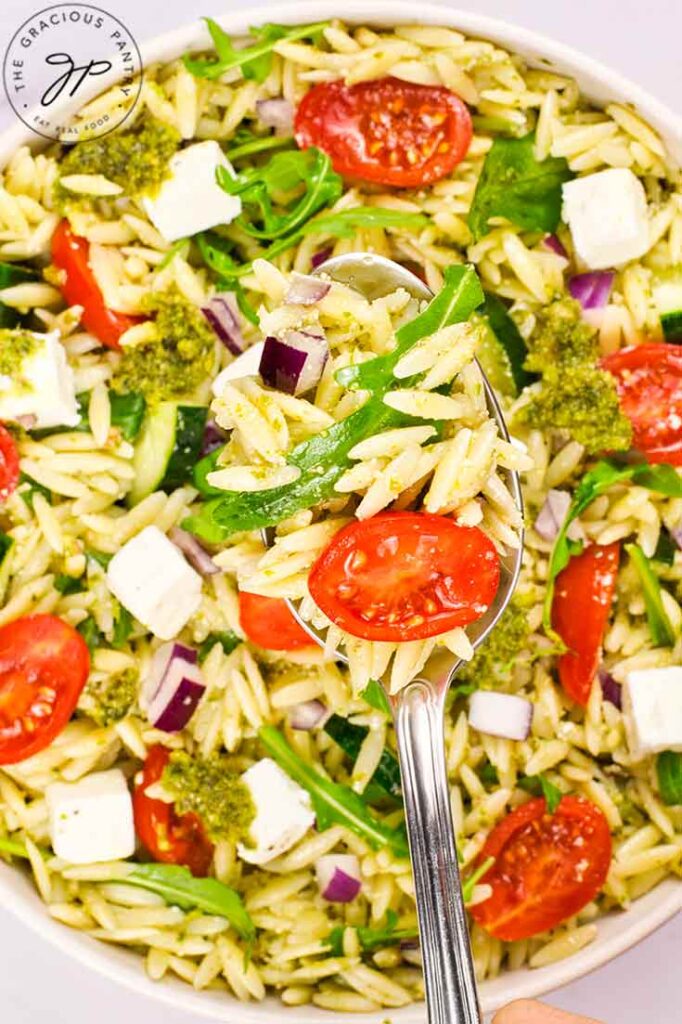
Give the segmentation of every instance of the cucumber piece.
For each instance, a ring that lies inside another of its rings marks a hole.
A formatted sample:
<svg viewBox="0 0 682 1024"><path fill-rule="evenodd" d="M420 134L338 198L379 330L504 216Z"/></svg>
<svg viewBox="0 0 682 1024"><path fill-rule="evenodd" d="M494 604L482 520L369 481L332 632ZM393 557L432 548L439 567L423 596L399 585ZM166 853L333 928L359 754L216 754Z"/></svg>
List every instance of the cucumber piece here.
<svg viewBox="0 0 682 1024"><path fill-rule="evenodd" d="M483 347L483 353L478 354L485 373L491 377L491 383L496 387L494 377L500 378L503 386L499 388L506 394L516 395L538 378L523 368L528 352L526 344L506 306L497 296L487 292L485 298L484 313L493 336ZM491 365L492 377L488 371L485 360Z"/></svg>
<svg viewBox="0 0 682 1024"><path fill-rule="evenodd" d="M0 603L3 600L9 579L10 569L10 565L14 543L13 539L0 530Z"/></svg>
<svg viewBox="0 0 682 1024"><path fill-rule="evenodd" d="M677 266L661 274L654 283L652 289L654 301L658 311L664 336L667 341L675 343L682 343L682 266Z"/></svg>
<svg viewBox="0 0 682 1024"><path fill-rule="evenodd" d="M39 280L39 276L35 270L16 264L0 262L0 290L19 284ZM15 309L0 302L0 328L13 328L23 323L24 317Z"/></svg>
<svg viewBox="0 0 682 1024"><path fill-rule="evenodd" d="M135 470L135 479L128 498L130 504L136 504L149 494L157 490L170 491L190 480L200 451L208 410L205 406L163 402L148 410L135 449L133 463Z"/></svg>
<svg viewBox="0 0 682 1024"><path fill-rule="evenodd" d="M381 799L401 800L401 780L399 764L392 752L385 747L374 774L361 795L367 803L378 803ZM334 713L324 725L324 730L344 751L354 762L357 758L363 742L369 731L368 727L357 725Z"/></svg>
<svg viewBox="0 0 682 1024"><path fill-rule="evenodd" d="M209 483L207 478L209 474L219 469L218 460L224 448L218 448L206 455L194 466L193 475L193 484L204 498L217 497L224 495L225 491L214 487Z"/></svg>

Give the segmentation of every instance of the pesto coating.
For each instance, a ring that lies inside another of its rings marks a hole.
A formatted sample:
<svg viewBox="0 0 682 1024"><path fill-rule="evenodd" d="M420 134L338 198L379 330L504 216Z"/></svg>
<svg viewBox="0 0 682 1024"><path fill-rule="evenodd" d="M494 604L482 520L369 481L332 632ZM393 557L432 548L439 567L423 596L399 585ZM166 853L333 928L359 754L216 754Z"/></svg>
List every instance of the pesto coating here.
<svg viewBox="0 0 682 1024"><path fill-rule="evenodd" d="M519 654L526 646L530 631L526 610L517 601L511 601L495 627L477 650L471 661L463 664L457 674L455 686L472 685L477 689L486 689L498 688L508 682Z"/></svg>
<svg viewBox="0 0 682 1024"><path fill-rule="evenodd" d="M153 292L146 297L144 310L153 316L158 338L142 344L125 348L114 376L113 387L118 393L141 392L150 403L189 396L212 375L215 361L215 335L198 307L187 300L175 285L171 285L165 292Z"/></svg>
<svg viewBox="0 0 682 1024"><path fill-rule="evenodd" d="M169 172L169 162L181 143L180 135L175 129L155 119L144 119L126 131L116 132L75 144L60 161L61 176L76 174L100 174L123 188L126 195L133 197L154 195ZM73 196L57 184L57 197L72 200Z"/></svg>
<svg viewBox="0 0 682 1024"><path fill-rule="evenodd" d="M215 754L207 758L193 757L183 751L172 752L162 777L162 783L174 797L176 810L181 814L192 812L198 815L209 837L214 841L225 839L235 842L246 839L256 812L250 792L240 775L232 766L229 759Z"/></svg>
<svg viewBox="0 0 682 1024"><path fill-rule="evenodd" d="M128 669L107 683L89 684L84 692L82 704L84 710L98 725L105 727L121 720L130 712L137 702L139 683L138 673L132 669Z"/></svg>
<svg viewBox="0 0 682 1024"><path fill-rule="evenodd" d="M19 329L6 329L0 329L0 376L6 376L11 378L16 382L24 360L35 352L38 346L38 342L36 338L31 332Z"/></svg>

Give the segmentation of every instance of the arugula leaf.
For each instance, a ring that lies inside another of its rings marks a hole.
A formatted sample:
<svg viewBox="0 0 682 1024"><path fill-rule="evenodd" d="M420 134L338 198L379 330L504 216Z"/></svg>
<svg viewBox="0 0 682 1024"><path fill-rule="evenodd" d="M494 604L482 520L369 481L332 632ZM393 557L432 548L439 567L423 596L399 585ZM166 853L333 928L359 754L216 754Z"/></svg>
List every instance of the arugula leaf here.
<svg viewBox="0 0 682 1024"><path fill-rule="evenodd" d="M570 526L594 500L616 484L631 480L644 487L670 497L682 497L682 479L673 467L667 464L652 465L645 463L623 464L606 458L597 463L594 468L584 475L575 490L571 506L556 538L549 562L542 621L543 627L549 635L554 635L551 625L551 613L556 577L566 567L571 556L580 553L583 543L570 540L567 535Z"/></svg>
<svg viewBox="0 0 682 1024"><path fill-rule="evenodd" d="M682 753L675 751L663 751L658 756L656 762L656 769L659 793L663 803L669 806L674 806L682 804Z"/></svg>
<svg viewBox="0 0 682 1024"><path fill-rule="evenodd" d="M116 879L117 883L134 886L159 894L170 904L185 910L198 909L205 913L226 918L238 934L247 941L255 939L255 927L237 892L215 878L195 878L185 866L156 863L137 864L131 873L120 879Z"/></svg>
<svg viewBox="0 0 682 1024"><path fill-rule="evenodd" d="M390 703L384 687L376 680L370 680L365 689L361 691L360 695L369 706L383 713L389 717L393 716L392 715Z"/></svg>
<svg viewBox="0 0 682 1024"><path fill-rule="evenodd" d="M106 570L113 556L112 554L107 553L88 548L86 551L87 557L93 560L102 568Z"/></svg>
<svg viewBox="0 0 682 1024"><path fill-rule="evenodd" d="M22 488L19 492L23 500L29 508L33 509L33 500L36 494L40 494L47 500L49 504L52 504L52 493L48 488L34 480L34 479L22 471L20 474L20 484L28 484L28 487Z"/></svg>
<svg viewBox="0 0 682 1024"><path fill-rule="evenodd" d="M113 636L112 634L111 646L116 649L122 647L127 641L133 629L133 619L129 611L120 604L114 623Z"/></svg>
<svg viewBox="0 0 682 1024"><path fill-rule="evenodd" d="M289 147L294 144L293 136L282 136L271 134L259 135L249 129L239 129L230 141L230 148L226 149L225 154L228 159L233 162L248 156L274 149L281 149Z"/></svg>
<svg viewBox="0 0 682 1024"><path fill-rule="evenodd" d="M389 827L371 815L362 799L349 787L328 780L298 756L278 730L272 726L263 726L258 733L259 738L268 753L291 778L310 793L316 813L318 829L323 831L333 823L340 823L365 840L376 850L387 846L397 857L408 857L407 841L403 831Z"/></svg>
<svg viewBox="0 0 682 1024"><path fill-rule="evenodd" d="M497 138L488 152L479 178L468 218L468 224L476 242L487 233L490 219L494 217L503 217L521 229L554 232L561 219L562 184L574 177L565 159L549 157L543 161L537 161L534 155L535 134L531 133L519 139Z"/></svg>
<svg viewBox="0 0 682 1024"><path fill-rule="evenodd" d="M206 638L200 646L198 650L198 660L201 665L216 644L220 645L224 653L228 655L240 645L243 641L237 634L229 630L225 631L211 632Z"/></svg>
<svg viewBox="0 0 682 1024"><path fill-rule="evenodd" d="M135 392L120 394L110 390L109 397L111 409L111 425L119 429L124 439L129 442L134 442L139 434L145 414L147 402L143 394Z"/></svg>
<svg viewBox="0 0 682 1024"><path fill-rule="evenodd" d="M83 588L80 578L76 578L65 574L58 574L54 580L54 587L61 595L66 596L81 592Z"/></svg>
<svg viewBox="0 0 682 1024"><path fill-rule="evenodd" d="M552 783L541 773L533 776L525 776L519 779L517 784L520 788L536 797L543 796L546 801L548 814L554 814L564 794L559 788Z"/></svg>
<svg viewBox="0 0 682 1024"><path fill-rule="evenodd" d="M495 337L507 357L510 372L517 394L538 378L534 375L523 367L528 354L527 346L514 321L510 315L504 302L496 295L486 291L483 312Z"/></svg>
<svg viewBox="0 0 682 1024"><path fill-rule="evenodd" d="M350 389L376 389L389 387L393 380L393 372L400 359L417 341L451 324L466 321L484 300L484 296L477 273L472 265L453 265L445 269L443 288L417 317L400 327L396 333L396 345L392 351L361 364L342 368L336 371L335 378L339 384Z"/></svg>
<svg viewBox="0 0 682 1024"><path fill-rule="evenodd" d="M206 17L205 20L216 51L217 59L196 58L187 53L182 57L187 71L199 78L216 79L232 68L241 67L244 77L262 83L270 73L272 52L276 43L280 40L316 39L319 35L330 23L322 22L302 26L286 27L268 23L257 28L251 29L251 33L258 41L240 50L235 49L230 38L213 18Z"/></svg>
<svg viewBox="0 0 682 1024"><path fill-rule="evenodd" d="M99 629L95 620L92 616L89 616L79 624L76 628L86 642L91 654L102 644L103 636Z"/></svg>
<svg viewBox="0 0 682 1024"><path fill-rule="evenodd" d="M382 752L378 765L362 793L363 799L369 803L375 803L387 796L400 800L401 796L401 778L398 760L386 747ZM332 714L324 725L324 730L343 750L355 763L363 743L369 732L369 727L353 723L341 716Z"/></svg>
<svg viewBox="0 0 682 1024"><path fill-rule="evenodd" d="M157 265L157 271L159 271L166 268L184 248L188 246L191 240L189 237L184 237L174 241L161 260Z"/></svg>
<svg viewBox="0 0 682 1024"><path fill-rule="evenodd" d="M652 568L649 560L639 545L634 543L624 545L639 576L645 605L650 635L655 646L674 646L676 639L676 633L665 610L662 600L660 583Z"/></svg>
<svg viewBox="0 0 682 1024"><path fill-rule="evenodd" d="M328 234L341 238L351 238L358 228L368 229L373 228L401 228L414 231L424 228L429 225L429 219L425 214L407 212L381 207L367 207L359 206L318 216L306 224L302 229L303 235L318 234Z"/></svg>

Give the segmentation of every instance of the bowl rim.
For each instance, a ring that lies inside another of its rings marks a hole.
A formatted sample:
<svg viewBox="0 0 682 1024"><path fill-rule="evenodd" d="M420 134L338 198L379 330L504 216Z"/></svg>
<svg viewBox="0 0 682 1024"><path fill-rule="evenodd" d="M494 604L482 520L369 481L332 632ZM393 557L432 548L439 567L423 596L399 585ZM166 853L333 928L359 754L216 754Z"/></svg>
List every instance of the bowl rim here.
<svg viewBox="0 0 682 1024"><path fill-rule="evenodd" d="M138 954L112 948L53 920L26 878L22 878L13 866L0 863L0 897L4 908L23 921L29 928L79 962L131 990L177 1008L229 1024L273 1024L294 1013L303 1024L327 1024L339 1014L312 1007L296 1007L292 1013L278 1001L247 1005L221 993L197 991L177 979L158 984L147 977ZM607 65L547 36L511 23L438 3L419 3L419 24L448 26L472 36L491 40L541 66L555 66L576 77L584 94L598 102L619 99L635 106L638 112L663 135L673 159L682 165L682 119L665 104ZM492 1012L510 1000L537 996L582 977L629 949L682 910L682 885L670 878L637 901L635 908L617 919L622 925L571 957L540 969L508 972L480 986L484 1013ZM230 11L215 18L229 33L245 35L254 16L290 25L340 16L335 0L293 0L283 3L259 3L250 10ZM144 66L173 59L183 52L210 48L210 40L204 23L195 21L151 39L140 48ZM344 0L342 17L345 22L385 25L415 24L414 0ZM22 144L44 149L45 143L20 122L0 134L0 165ZM401 1009L362 1016L371 1024L378 1024L389 1016L397 1024L421 1024L425 1018L423 1003ZM116 82L114 78L98 82L84 101Z"/></svg>

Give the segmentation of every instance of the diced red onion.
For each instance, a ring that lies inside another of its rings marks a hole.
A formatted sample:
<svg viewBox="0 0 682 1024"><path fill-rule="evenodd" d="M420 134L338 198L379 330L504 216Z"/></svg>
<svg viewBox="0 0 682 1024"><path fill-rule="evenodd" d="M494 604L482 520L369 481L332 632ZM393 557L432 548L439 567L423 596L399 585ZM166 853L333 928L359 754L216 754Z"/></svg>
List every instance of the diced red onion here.
<svg viewBox="0 0 682 1024"><path fill-rule="evenodd" d="M143 684L141 698L150 722L158 729L170 733L182 730L190 720L205 690L202 673L197 663L197 650L172 641L158 648L152 660L149 673Z"/></svg>
<svg viewBox="0 0 682 1024"><path fill-rule="evenodd" d="M222 293L212 297L206 306L202 307L202 312L223 345L236 356L240 355L245 350L245 342L242 334L241 327L234 299L231 293Z"/></svg>
<svg viewBox="0 0 682 1024"><path fill-rule="evenodd" d="M598 672L598 676L601 687L604 700L608 701L620 710L622 707L622 686L614 679L612 675L601 667Z"/></svg>
<svg viewBox="0 0 682 1024"><path fill-rule="evenodd" d="M303 731L309 731L317 727L321 727L322 723L329 716L330 712L322 702L318 700L311 700L297 705L290 711L290 725L294 730Z"/></svg>
<svg viewBox="0 0 682 1024"><path fill-rule="evenodd" d="M341 903L347 903L356 898L360 891L362 886L359 860L355 855L331 854L320 857L316 863L316 875L322 898L330 902Z"/></svg>
<svg viewBox="0 0 682 1024"><path fill-rule="evenodd" d="M209 418L206 423L199 456L203 457L211 453L226 443L227 437L226 433L218 425L214 419Z"/></svg>
<svg viewBox="0 0 682 1024"><path fill-rule="evenodd" d="M209 576L221 573L220 569L202 546L195 536L178 527L173 527L169 532L169 538L185 557L190 564L203 576Z"/></svg>
<svg viewBox="0 0 682 1024"><path fill-rule="evenodd" d="M554 234L550 234L544 238L543 243L550 250L563 258L568 260L568 253L558 237Z"/></svg>
<svg viewBox="0 0 682 1024"><path fill-rule="evenodd" d="M15 422L26 431L30 431L36 426L37 420L37 416L33 414L25 414L27 415L17 416Z"/></svg>
<svg viewBox="0 0 682 1024"><path fill-rule="evenodd" d="M329 353L327 341L322 336L300 331L288 331L283 339L271 337L266 338L260 362L259 372L264 382L271 387L293 395L303 394L316 386L322 375Z"/></svg>
<svg viewBox="0 0 682 1024"><path fill-rule="evenodd" d="M533 704L527 700L518 696L494 691L478 690L470 697L469 724L480 732L512 740L525 740L530 733L533 716Z"/></svg>
<svg viewBox="0 0 682 1024"><path fill-rule="evenodd" d="M419 941L415 939L402 939L399 944L401 953L404 960L414 966L423 967L421 951Z"/></svg>
<svg viewBox="0 0 682 1024"><path fill-rule="evenodd" d="M534 524L535 531L545 540L550 542L554 541L565 519L571 504L571 497L568 491L553 489L548 492L544 503L538 514Z"/></svg>
<svg viewBox="0 0 682 1024"><path fill-rule="evenodd" d="M289 304L302 305L313 305L322 300L329 292L332 284L311 275L293 274L290 286L285 297L285 302Z"/></svg>
<svg viewBox="0 0 682 1024"><path fill-rule="evenodd" d="M275 129L276 135L291 135L293 131L294 110L291 101L282 97L260 100L256 102L256 111L261 122L266 126Z"/></svg>
<svg viewBox="0 0 682 1024"><path fill-rule="evenodd" d="M678 548L682 549L682 524L681 526L675 527L669 530L670 535L675 542Z"/></svg>
<svg viewBox="0 0 682 1024"><path fill-rule="evenodd" d="M314 254L311 259L311 265L313 269L316 269L331 257L333 249L330 247L325 247Z"/></svg>
<svg viewBox="0 0 682 1024"><path fill-rule="evenodd" d="M568 283L568 288L572 297L578 301L585 310L601 309L609 302L615 274L611 271L598 271L573 276Z"/></svg>

